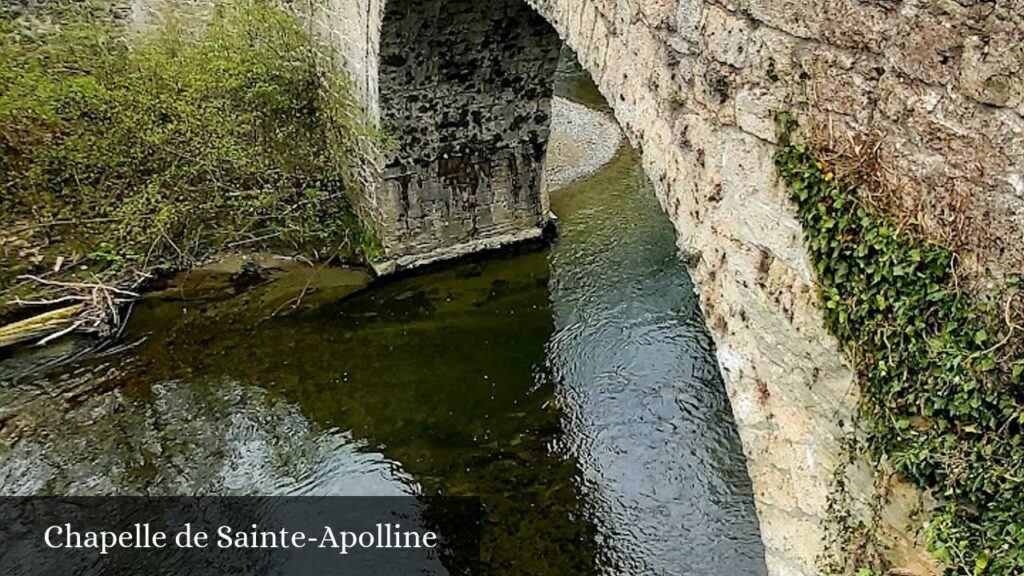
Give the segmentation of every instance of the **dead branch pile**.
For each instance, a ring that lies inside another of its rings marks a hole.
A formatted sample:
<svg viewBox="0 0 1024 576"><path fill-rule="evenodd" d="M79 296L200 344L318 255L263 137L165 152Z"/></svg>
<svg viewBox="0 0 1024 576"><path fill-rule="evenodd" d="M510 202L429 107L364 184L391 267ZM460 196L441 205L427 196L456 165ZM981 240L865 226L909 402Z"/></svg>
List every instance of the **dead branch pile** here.
<svg viewBox="0 0 1024 576"><path fill-rule="evenodd" d="M38 339L37 344L43 345L72 332L90 333L102 338L113 335L122 327L125 320L123 310L140 295L135 291L97 281L89 282L68 282L52 280L32 275L23 275L18 279L29 281L55 294L52 298L26 300L16 297L12 303L22 306L46 308L46 312L15 323L0 327L0 348ZM131 284L136 287L141 284L142 277Z"/></svg>

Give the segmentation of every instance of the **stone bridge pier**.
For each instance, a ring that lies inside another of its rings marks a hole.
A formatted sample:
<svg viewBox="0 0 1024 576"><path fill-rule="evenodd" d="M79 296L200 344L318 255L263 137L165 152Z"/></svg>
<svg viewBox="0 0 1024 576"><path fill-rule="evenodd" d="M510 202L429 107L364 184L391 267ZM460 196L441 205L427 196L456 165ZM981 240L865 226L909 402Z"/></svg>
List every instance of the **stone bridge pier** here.
<svg viewBox="0 0 1024 576"><path fill-rule="evenodd" d="M540 236L548 215L544 176L553 79L562 43L555 29L522 0L389 0L384 8L380 31L376 105L385 134L395 140L382 156L383 172L375 196L377 228L389 259L402 268Z"/></svg>

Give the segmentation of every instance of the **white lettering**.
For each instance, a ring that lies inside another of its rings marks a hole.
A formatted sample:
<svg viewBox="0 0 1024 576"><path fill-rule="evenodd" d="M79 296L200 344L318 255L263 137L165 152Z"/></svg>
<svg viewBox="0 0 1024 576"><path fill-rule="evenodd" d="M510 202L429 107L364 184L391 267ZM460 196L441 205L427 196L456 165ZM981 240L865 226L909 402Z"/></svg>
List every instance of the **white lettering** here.
<svg viewBox="0 0 1024 576"><path fill-rule="evenodd" d="M55 544L51 542L51 531L56 530L58 538L64 530L59 526L54 525L47 528L44 534L44 540L47 546L54 549L58 549L63 546L60 544Z"/></svg>
<svg viewBox="0 0 1024 576"><path fill-rule="evenodd" d="M320 541L319 548L323 548L328 547L324 542L330 541L330 548L334 549L338 548L338 544L334 536L333 530L329 526L325 526L324 535Z"/></svg>

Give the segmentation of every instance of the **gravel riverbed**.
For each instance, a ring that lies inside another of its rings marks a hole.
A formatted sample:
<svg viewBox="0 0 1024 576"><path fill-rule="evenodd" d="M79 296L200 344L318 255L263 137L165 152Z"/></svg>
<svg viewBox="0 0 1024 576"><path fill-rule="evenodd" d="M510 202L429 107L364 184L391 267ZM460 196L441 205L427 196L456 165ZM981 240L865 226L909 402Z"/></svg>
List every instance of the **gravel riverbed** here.
<svg viewBox="0 0 1024 576"><path fill-rule="evenodd" d="M591 175L612 160L622 144L622 134L615 120L606 113L594 110L563 98L555 97L552 102L552 118L546 165L546 177L548 189L554 191L574 181Z"/></svg>

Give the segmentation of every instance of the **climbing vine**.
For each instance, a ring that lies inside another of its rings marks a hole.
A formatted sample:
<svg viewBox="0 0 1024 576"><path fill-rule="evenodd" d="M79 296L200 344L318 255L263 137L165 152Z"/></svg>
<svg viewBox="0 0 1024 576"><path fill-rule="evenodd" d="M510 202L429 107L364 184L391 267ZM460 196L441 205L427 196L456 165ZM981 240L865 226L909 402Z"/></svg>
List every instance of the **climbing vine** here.
<svg viewBox="0 0 1024 576"><path fill-rule="evenodd" d="M806 245L817 272L821 305L828 329L840 340L858 374L861 391L859 418L874 462L887 461L897 472L941 500L928 530L932 553L947 566L951 574L1024 575L1024 338L1013 319L1021 304L1018 279L1010 278L1002 292L989 298L970 293L955 279L953 252L907 234L861 204L854 174L837 174L814 148L794 138L796 123L789 114L780 114L780 145L776 157L777 170L788 185L805 234Z"/></svg>

